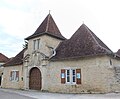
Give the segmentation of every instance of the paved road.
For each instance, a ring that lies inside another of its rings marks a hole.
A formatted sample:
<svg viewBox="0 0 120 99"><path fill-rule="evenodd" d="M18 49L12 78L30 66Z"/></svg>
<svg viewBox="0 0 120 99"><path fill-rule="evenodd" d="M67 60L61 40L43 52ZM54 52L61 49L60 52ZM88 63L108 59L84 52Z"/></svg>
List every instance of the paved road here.
<svg viewBox="0 0 120 99"><path fill-rule="evenodd" d="M32 90L27 90L29 91L22 90L8 89L4 89L0 88L0 99L120 99L120 93L116 93L100 94L68 94L54 93L44 92Z"/></svg>
<svg viewBox="0 0 120 99"><path fill-rule="evenodd" d="M36 99L34 98L33 98L21 95L15 93L9 92L5 92L0 90L0 99Z"/></svg>

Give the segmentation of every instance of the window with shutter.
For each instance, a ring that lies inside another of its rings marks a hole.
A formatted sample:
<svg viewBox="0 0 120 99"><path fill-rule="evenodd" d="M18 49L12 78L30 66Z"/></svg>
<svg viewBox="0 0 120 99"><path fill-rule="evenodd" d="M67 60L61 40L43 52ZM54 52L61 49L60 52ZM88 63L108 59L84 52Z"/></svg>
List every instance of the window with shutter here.
<svg viewBox="0 0 120 99"><path fill-rule="evenodd" d="M65 84L66 80L65 82L66 75L65 77L65 69L61 69L61 83L64 84Z"/></svg>
<svg viewBox="0 0 120 99"><path fill-rule="evenodd" d="M81 69L61 69L61 83L63 84L67 83L65 84L81 84Z"/></svg>
<svg viewBox="0 0 120 99"><path fill-rule="evenodd" d="M10 81L18 81L19 79L19 71L11 71L10 74Z"/></svg>
<svg viewBox="0 0 120 99"><path fill-rule="evenodd" d="M76 84L81 84L81 69L76 69Z"/></svg>
<svg viewBox="0 0 120 99"><path fill-rule="evenodd" d="M19 81L19 71L16 71L16 81Z"/></svg>
<svg viewBox="0 0 120 99"><path fill-rule="evenodd" d="M10 73L10 82L12 79L12 70Z"/></svg>

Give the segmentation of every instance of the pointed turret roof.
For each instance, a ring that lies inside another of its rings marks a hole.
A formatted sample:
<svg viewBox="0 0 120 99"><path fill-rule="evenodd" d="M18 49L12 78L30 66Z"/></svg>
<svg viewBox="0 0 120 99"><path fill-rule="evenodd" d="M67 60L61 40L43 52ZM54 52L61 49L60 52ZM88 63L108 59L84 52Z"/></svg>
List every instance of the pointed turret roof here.
<svg viewBox="0 0 120 99"><path fill-rule="evenodd" d="M26 38L26 40L28 40L36 37L39 36L46 34L57 38L60 39L64 40L66 38L64 37L63 37L61 33L60 32L60 31L57 26L50 13L47 15L47 16L37 29L34 34Z"/></svg>
<svg viewBox="0 0 120 99"><path fill-rule="evenodd" d="M73 58L84 57L89 56L102 55L106 55L114 53L98 38L85 24L82 24L80 27L73 35L69 40L64 41L60 44L56 50L56 56L52 58L55 59L66 59Z"/></svg>

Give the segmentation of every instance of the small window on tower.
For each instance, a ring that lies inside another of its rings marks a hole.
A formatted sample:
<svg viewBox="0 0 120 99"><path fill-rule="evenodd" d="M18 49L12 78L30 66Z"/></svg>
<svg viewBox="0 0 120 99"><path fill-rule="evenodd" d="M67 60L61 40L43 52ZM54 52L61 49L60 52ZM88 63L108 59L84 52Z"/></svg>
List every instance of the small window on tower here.
<svg viewBox="0 0 120 99"><path fill-rule="evenodd" d="M33 49L36 50L36 40L33 40Z"/></svg>
<svg viewBox="0 0 120 99"><path fill-rule="evenodd" d="M40 39L36 39L38 40L33 40L33 49L36 50L40 49Z"/></svg>

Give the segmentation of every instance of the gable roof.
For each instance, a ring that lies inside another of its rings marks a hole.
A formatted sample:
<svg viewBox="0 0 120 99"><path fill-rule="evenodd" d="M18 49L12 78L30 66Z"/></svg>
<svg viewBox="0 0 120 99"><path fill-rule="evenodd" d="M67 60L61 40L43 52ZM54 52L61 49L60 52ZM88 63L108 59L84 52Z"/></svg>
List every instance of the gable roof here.
<svg viewBox="0 0 120 99"><path fill-rule="evenodd" d="M73 35L69 40L66 40L60 43L60 44L56 50L56 55L52 58L53 60L62 59L76 58L89 56L102 55L112 54L113 53L99 38L84 24L83 23L80 27Z"/></svg>
<svg viewBox="0 0 120 99"><path fill-rule="evenodd" d="M118 58L120 58L120 48L115 54L117 57Z"/></svg>
<svg viewBox="0 0 120 99"><path fill-rule="evenodd" d="M1 53L0 54L0 62L4 62L4 63L8 61L10 59Z"/></svg>
<svg viewBox="0 0 120 99"><path fill-rule="evenodd" d="M24 49L14 57L9 61L2 66L9 66L22 65L23 63L23 58L25 49Z"/></svg>
<svg viewBox="0 0 120 99"><path fill-rule="evenodd" d="M48 14L47 16L37 29L35 32L35 33L25 39L28 40L34 38L38 36L40 36L46 34L59 39L63 40L66 38L64 37L63 37L61 33L60 32L60 31L57 26L51 15L52 14Z"/></svg>

